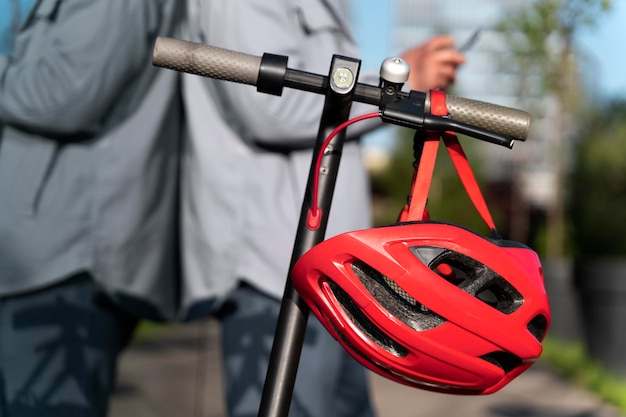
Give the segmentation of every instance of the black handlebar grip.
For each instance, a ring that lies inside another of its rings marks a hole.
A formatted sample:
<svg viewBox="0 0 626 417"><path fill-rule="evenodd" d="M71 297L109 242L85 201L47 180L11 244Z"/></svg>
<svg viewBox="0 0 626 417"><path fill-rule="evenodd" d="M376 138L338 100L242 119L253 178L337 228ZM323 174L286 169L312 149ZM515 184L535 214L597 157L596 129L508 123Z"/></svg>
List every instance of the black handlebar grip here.
<svg viewBox="0 0 626 417"><path fill-rule="evenodd" d="M446 101L449 114L452 119L507 136L515 140L524 141L527 139L530 128L530 114L524 111L480 101L451 96L447 96Z"/></svg>
<svg viewBox="0 0 626 417"><path fill-rule="evenodd" d="M246 54L199 43L185 41L164 37L157 37L153 51L153 65L197 75L256 86L258 79L261 62L261 57Z"/></svg>

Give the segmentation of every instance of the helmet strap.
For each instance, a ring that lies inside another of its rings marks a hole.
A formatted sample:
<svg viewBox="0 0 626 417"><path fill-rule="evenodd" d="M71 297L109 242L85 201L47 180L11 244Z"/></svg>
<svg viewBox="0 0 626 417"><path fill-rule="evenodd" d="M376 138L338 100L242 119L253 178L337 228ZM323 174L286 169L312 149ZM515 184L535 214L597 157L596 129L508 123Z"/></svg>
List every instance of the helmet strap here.
<svg viewBox="0 0 626 417"><path fill-rule="evenodd" d="M436 132L426 132L421 138L416 137L415 141L422 140L423 146L415 167L409 201L400 214L399 221L420 221L429 219L429 214L426 208L428 196L436 161L440 138L442 138L449 156L462 183L472 203L494 236L500 238L489 210L466 155L455 133L451 132L445 132L441 135ZM430 90L431 113L437 116L447 116L448 112L445 100L445 94L438 90Z"/></svg>
<svg viewBox="0 0 626 417"><path fill-rule="evenodd" d="M440 140L439 134L431 133L427 133L422 139L423 145L419 161L416 162L411 189L411 193L409 197L409 201L406 207L406 213L400 216L405 218L400 221L420 221L429 219L429 214L426 208L428 196L436 161Z"/></svg>

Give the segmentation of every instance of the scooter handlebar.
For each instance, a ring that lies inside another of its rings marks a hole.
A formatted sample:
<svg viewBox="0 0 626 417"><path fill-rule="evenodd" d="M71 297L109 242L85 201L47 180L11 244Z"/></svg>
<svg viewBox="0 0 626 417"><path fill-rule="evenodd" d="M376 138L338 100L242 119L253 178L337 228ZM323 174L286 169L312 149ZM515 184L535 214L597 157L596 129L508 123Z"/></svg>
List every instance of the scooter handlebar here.
<svg viewBox="0 0 626 417"><path fill-rule="evenodd" d="M528 136L530 128L530 114L524 111L512 108L475 100L451 96L446 96L446 102L449 114L452 119L493 132L496 132L516 140L524 141Z"/></svg>
<svg viewBox="0 0 626 417"><path fill-rule="evenodd" d="M233 51L203 44L162 37L157 37L153 52L153 65L187 73L234 82L256 86L260 71L261 57Z"/></svg>
<svg viewBox="0 0 626 417"><path fill-rule="evenodd" d="M234 51L208 45L163 37L156 40L153 52L153 65L192 74L259 87L259 78L264 75L263 57ZM530 126L530 115L524 111L480 101L450 96L446 96L446 102L450 119L518 140L523 141L527 138ZM290 72L292 74L299 73L302 77L296 83L292 82L289 87L305 89L304 85L319 85L320 91L323 84L323 76L286 69L282 76ZM367 97L355 100L376 104L380 96L379 92L374 95L369 87ZM282 74L274 72L274 81L280 78Z"/></svg>

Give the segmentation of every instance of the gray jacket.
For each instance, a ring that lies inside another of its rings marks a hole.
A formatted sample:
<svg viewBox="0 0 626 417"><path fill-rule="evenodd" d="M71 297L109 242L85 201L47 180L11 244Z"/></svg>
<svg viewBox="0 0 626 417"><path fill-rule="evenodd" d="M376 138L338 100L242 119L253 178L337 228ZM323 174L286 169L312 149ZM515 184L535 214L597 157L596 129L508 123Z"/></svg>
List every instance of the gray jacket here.
<svg viewBox="0 0 626 417"><path fill-rule="evenodd" d="M177 96L177 73L151 66L151 54L154 38L158 35L175 36L180 15L179 0L40 0L18 33L13 56L0 58L0 121L5 124L0 143L0 297L48 286L81 271L89 271L100 284L142 316L153 318L173 317L176 307L176 209L180 111Z"/></svg>
<svg viewBox="0 0 626 417"><path fill-rule="evenodd" d="M311 151L274 152L266 150L274 146L301 148L302 143L312 143L316 135L323 104L323 96L286 89L281 97L260 94L253 87L187 75L183 75L183 92L190 135L183 156L182 235L185 282L183 289L183 306L190 306L203 298L223 296L241 282L246 282L275 297L280 297L283 291L311 159ZM266 52L289 56L289 67L327 74L333 53L356 57L359 53L337 0L189 0L189 39L259 56ZM345 144L327 232L329 236L340 232L368 227L370 223L369 184L357 140ZM378 73L362 73L359 81L378 84ZM354 105L353 114L377 111L376 107ZM377 123L368 125L361 130L372 129Z"/></svg>

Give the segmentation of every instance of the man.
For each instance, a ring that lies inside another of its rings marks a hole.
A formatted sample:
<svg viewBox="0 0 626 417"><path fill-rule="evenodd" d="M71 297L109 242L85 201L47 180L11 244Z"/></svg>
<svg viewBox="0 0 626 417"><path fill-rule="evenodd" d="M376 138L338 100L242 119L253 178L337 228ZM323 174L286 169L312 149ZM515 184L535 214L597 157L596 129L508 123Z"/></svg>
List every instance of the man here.
<svg viewBox="0 0 626 417"><path fill-rule="evenodd" d="M176 36L182 11L177 0L0 0L3 11L10 10L10 15L2 14L0 65L0 125L4 125L0 145L0 412L1 416L105 416L114 381L117 356L129 339L138 318L164 319L174 317L177 308L176 253L177 162L180 115L176 73L153 68L150 61L155 36Z"/></svg>
<svg viewBox="0 0 626 417"><path fill-rule="evenodd" d="M183 155L182 234L184 272L183 307L190 317L206 313L211 306L202 300L217 299L223 303L218 315L222 323L224 366L228 410L231 417L253 416L257 413L281 297L285 283L311 158L311 146L315 139L323 105L323 96L286 89L281 97L260 94L249 86L185 75L183 92L190 135ZM188 0L189 40L259 56L266 52L289 56L289 67L326 75L333 53L358 58L359 53L338 1L320 0ZM314 318L308 324L290 416L369 416L373 415L364 371L325 331ZM326 236L348 231L370 226L369 185L358 142L358 135L379 125L375 122L352 126L344 148ZM438 37L404 54L414 68L410 87L415 89L446 88L454 79L456 69L464 57L453 49L450 38ZM378 85L378 75L378 71L361 73L360 82ZM375 108L354 104L353 114L372 112Z"/></svg>

